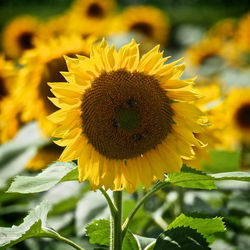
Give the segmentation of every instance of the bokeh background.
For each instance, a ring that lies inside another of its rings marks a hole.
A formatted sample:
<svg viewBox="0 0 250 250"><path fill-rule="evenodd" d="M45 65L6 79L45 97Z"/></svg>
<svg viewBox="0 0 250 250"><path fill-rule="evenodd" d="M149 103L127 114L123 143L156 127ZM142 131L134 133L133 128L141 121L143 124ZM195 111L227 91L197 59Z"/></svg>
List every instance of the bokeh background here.
<svg viewBox="0 0 250 250"><path fill-rule="evenodd" d="M91 220L99 218L108 218L108 209L100 193L89 192L88 183L62 183L47 192L35 195L5 194L11 181L17 174L34 175L57 159L63 149L54 145L51 140L53 125L49 123L46 117L54 111L55 107L48 101L47 96L53 97L46 82L64 81L59 72L67 70L62 55L73 56L77 54L89 56L91 44L105 37L110 44L114 43L117 49L128 42L134 37L140 44L141 53L144 53L159 43L166 56L172 56L168 62L184 57L186 68L183 78L192 78L197 76L196 87L205 97L196 103L208 116L209 123L203 135L195 135L209 146L203 149L193 148L197 156L195 160L185 162L188 166L212 173L232 171L249 171L250 165L250 10L248 0L154 0L149 1L69 0L0 0L0 180L0 226L8 227L21 222L27 211L42 200L47 199L52 203L52 209L49 215L49 225L64 235L71 238L87 249L94 249L98 246L91 245L83 229ZM250 249L250 187L248 183L234 182L218 184L219 189L214 191L200 191L189 189L168 188L159 192L149 200L136 216L132 226L132 232L149 237L156 237L179 213L198 213L204 217L223 216L228 232L218 234L211 249L240 250ZM61 243L40 239L30 239L10 249L70 249ZM144 190L139 190L134 195L125 194L124 217L143 194ZM92 3L92 10L88 9Z"/></svg>

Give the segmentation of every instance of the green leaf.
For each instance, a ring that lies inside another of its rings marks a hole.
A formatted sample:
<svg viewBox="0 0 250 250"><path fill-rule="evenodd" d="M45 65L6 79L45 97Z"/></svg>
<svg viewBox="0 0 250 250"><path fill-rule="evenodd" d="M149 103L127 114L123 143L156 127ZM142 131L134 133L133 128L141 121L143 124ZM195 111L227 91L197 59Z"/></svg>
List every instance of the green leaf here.
<svg viewBox="0 0 250 250"><path fill-rule="evenodd" d="M123 241L122 250L137 250L141 249L139 245L139 241L138 243L136 236L134 235L129 231L128 231Z"/></svg>
<svg viewBox="0 0 250 250"><path fill-rule="evenodd" d="M173 228L182 227L189 227L193 229L197 230L197 232L203 235L207 240L207 242L212 243L215 239L213 235L214 233L219 232L223 232L225 231L225 227L221 217L211 218L196 218L182 214L176 218L167 228L168 230Z"/></svg>
<svg viewBox="0 0 250 250"><path fill-rule="evenodd" d="M48 139L41 138L40 132L37 123L32 123L23 127L15 138L7 143L0 146L0 188L5 188L8 184L9 180L24 170L25 166L30 159L35 155L39 146L44 145L48 143Z"/></svg>
<svg viewBox="0 0 250 250"><path fill-rule="evenodd" d="M212 189L216 189L216 187L214 183L214 177L208 175L202 172L184 165L182 168L180 173L170 173L165 181L178 186L192 188L202 189L206 189L210 190Z"/></svg>
<svg viewBox="0 0 250 250"><path fill-rule="evenodd" d="M245 181L250 182L250 172L225 172L227 173L223 173L211 174L209 175L211 176L216 180L220 181L221 180L230 180Z"/></svg>
<svg viewBox="0 0 250 250"><path fill-rule="evenodd" d="M213 150L210 152L210 156L211 160L212 161L204 163L203 166L204 171L212 173L226 172L233 171L237 171L240 169L241 157L241 152L239 151L225 151L221 150L215 151L217 150Z"/></svg>
<svg viewBox="0 0 250 250"><path fill-rule="evenodd" d="M0 227L0 247L2 247L6 248L14 245L26 239L34 237L51 237L52 232L46 230L46 220L47 214L49 210L49 204L45 201L38 206L31 210L29 214L24 218L23 223L18 226L15 226L15 225L10 228Z"/></svg>
<svg viewBox="0 0 250 250"><path fill-rule="evenodd" d="M135 238L136 236L137 241L138 241L141 248L142 249L144 249L145 248L153 242L157 240L153 238L141 237L143 236L133 234L134 236Z"/></svg>
<svg viewBox="0 0 250 250"><path fill-rule="evenodd" d="M89 240L91 244L98 244L108 246L110 245L110 222L109 220L101 219L100 220L96 220L92 223L86 226L86 232L90 239L91 240Z"/></svg>
<svg viewBox="0 0 250 250"><path fill-rule="evenodd" d="M7 192L12 193L14 192L19 193L35 193L45 191L51 188L60 182L65 181L78 180L78 170L76 165L72 162L56 162L52 164L41 173L36 176L32 177L33 176L17 176L11 184L11 185L7 191Z"/></svg>
<svg viewBox="0 0 250 250"><path fill-rule="evenodd" d="M89 240L91 244L97 244L101 245L110 246L110 229L111 231L110 224L110 220L101 219L100 220L96 220L92 223L86 226L86 232L90 239L91 240ZM122 249L125 250L136 250L140 249L138 240L137 239L130 231L128 231L123 241L123 244Z"/></svg>
<svg viewBox="0 0 250 250"><path fill-rule="evenodd" d="M194 229L192 229L188 227L176 227L178 228L173 228L164 232L158 237L155 245L153 249L156 250L161 250L165 249L172 250L181 250L179 249L188 250L198 250L202 249L206 250L210 249L206 240L203 236Z"/></svg>

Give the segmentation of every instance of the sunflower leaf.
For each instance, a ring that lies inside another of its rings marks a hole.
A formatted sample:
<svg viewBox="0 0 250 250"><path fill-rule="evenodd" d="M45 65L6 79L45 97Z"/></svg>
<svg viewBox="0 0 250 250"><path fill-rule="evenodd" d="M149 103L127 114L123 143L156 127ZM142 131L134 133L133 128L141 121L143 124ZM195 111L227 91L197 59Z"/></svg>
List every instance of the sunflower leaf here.
<svg viewBox="0 0 250 250"><path fill-rule="evenodd" d="M63 181L67 181L78 180L78 170L76 165L72 162L55 162L36 176L17 176L11 184L11 185L7 191L9 193L35 193L45 191L51 188L57 184L58 183Z"/></svg>
<svg viewBox="0 0 250 250"><path fill-rule="evenodd" d="M219 232L223 232L225 231L225 227L224 222L223 222L221 217L209 218L201 218L189 216L182 214L176 218L168 227L167 230L169 230L173 228L182 227L189 227L196 230L199 233L204 237L205 237L208 243L210 244L215 240L214 233Z"/></svg>
<svg viewBox="0 0 250 250"><path fill-rule="evenodd" d="M90 239L91 240L89 240L91 244L98 244L108 246L110 245L110 221L105 219L101 219L99 220L95 220L90 224L86 226L86 232Z"/></svg>
<svg viewBox="0 0 250 250"><path fill-rule="evenodd" d="M206 174L201 171L188 167L185 164L182 168L180 173L170 173L165 181L178 186L192 188L202 189L206 189L210 190L212 189L216 189L216 187L214 183L214 177Z"/></svg>
<svg viewBox="0 0 250 250"><path fill-rule="evenodd" d="M217 181L224 180L228 180L245 181L250 182L250 172L224 172L226 173L221 173L213 174L209 175L211 176Z"/></svg>
<svg viewBox="0 0 250 250"><path fill-rule="evenodd" d="M189 227L178 227L176 228L172 228L160 234L156 241L155 245L153 249L156 250L160 250L165 249L172 250L187 249L198 250L202 249L206 250L211 249L208 247L208 243L204 237L194 229L193 229Z"/></svg>
<svg viewBox="0 0 250 250"><path fill-rule="evenodd" d="M90 239L91 240L89 240L91 244L97 244L101 245L110 246L110 221L105 219L99 219L101 220L96 220L90 224L86 226L86 232ZM125 250L129 249L134 250L138 250L140 249L139 245L139 241L138 241L136 236L134 235L129 231L128 231L123 241L123 244L122 249Z"/></svg>
<svg viewBox="0 0 250 250"><path fill-rule="evenodd" d="M3 249L14 245L26 239L34 237L53 237L50 235L56 235L56 233L51 232L51 230L46 229L46 222L47 214L49 210L49 204L45 201L43 201L40 205L31 210L28 215L24 218L23 223L18 226L15 226L15 225L10 228L6 227L0 227L0 248Z"/></svg>

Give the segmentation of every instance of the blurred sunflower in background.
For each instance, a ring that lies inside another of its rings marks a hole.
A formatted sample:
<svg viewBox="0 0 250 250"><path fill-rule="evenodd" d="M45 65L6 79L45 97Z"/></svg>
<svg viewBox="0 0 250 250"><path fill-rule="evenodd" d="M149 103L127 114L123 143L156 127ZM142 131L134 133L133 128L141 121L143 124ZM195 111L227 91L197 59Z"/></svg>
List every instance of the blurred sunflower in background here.
<svg viewBox="0 0 250 250"><path fill-rule="evenodd" d="M125 9L122 13L120 17L121 26L118 28L127 32L132 32L141 34L145 38L150 40L151 42L156 43L165 44L168 38L169 34L169 20L166 14L163 13L160 9L150 6L132 6Z"/></svg>
<svg viewBox="0 0 250 250"><path fill-rule="evenodd" d="M215 149L221 147L222 143L221 136L220 138L221 131L216 125L213 121L213 117L212 116L214 108L215 108L219 105L221 97L221 91L220 85L216 82L212 83L202 82L198 82L196 87L203 96L203 97L195 101L195 105L199 107L206 115L208 118L208 122L206 127L205 125L203 133L195 134L195 137L206 144L206 147L193 147L195 154L194 159L184 161L187 165L197 169L203 169L203 163L211 161L209 153L210 153L210 150Z"/></svg>
<svg viewBox="0 0 250 250"><path fill-rule="evenodd" d="M42 41L38 43L36 48L26 53L22 59L23 66L18 76L18 83L21 87L20 94L24 100L23 105L23 110L22 119L26 122L37 120L44 135L50 135L53 128L53 124L47 120L46 116L50 113L56 110L55 108L48 99L48 97L52 97L47 82L55 81L64 82L65 80L60 72L66 71L67 69L66 64L63 58L64 55L68 55L75 56L75 54L84 55L88 56L90 53L90 45L94 42L95 38L91 37L85 40L77 36L72 36L68 37L62 37L51 39L46 43Z"/></svg>
<svg viewBox="0 0 250 250"><path fill-rule="evenodd" d="M38 19L32 16L21 16L14 19L4 28L2 36L2 46L5 54L10 58L15 59L20 57L24 51L35 48L35 40L39 33L39 23Z"/></svg>
<svg viewBox="0 0 250 250"><path fill-rule="evenodd" d="M62 149L56 145L50 143L38 149L36 155L27 163L26 168L27 169L33 171L38 171L47 167L53 162L57 160L62 152Z"/></svg>
<svg viewBox="0 0 250 250"><path fill-rule="evenodd" d="M125 188L130 192L134 192L135 188L141 183L148 189L154 178L164 180L164 173L179 171L182 165L182 158L190 159L195 155L191 146L203 147L203 143L195 138L194 133L199 133L203 131L202 124L208 120L201 111L189 102L199 98L200 94L192 88L193 79L179 80L185 68L184 64L177 65L181 60L168 64L164 64L168 58L163 58L158 45L140 58L138 45L134 40L129 44L123 47L117 52L113 45L110 49L104 39L101 43L92 47L90 57L78 56L78 59L66 58L69 74L67 78L68 83L50 83L52 93L57 97L50 100L60 109L51 115L49 119L57 124L58 128L51 135L56 138L55 143L61 146L67 146L60 157L60 161L68 161L78 159L79 181L81 182L88 178L93 190L103 186L107 189L118 190Z"/></svg>
<svg viewBox="0 0 250 250"><path fill-rule="evenodd" d="M12 62L5 59L2 54L0 57L0 132L1 130L0 137L0 143L6 142L14 137L21 125L19 120L18 115L21 109L18 98L16 96L18 91L16 87L16 79L17 71L14 66Z"/></svg>

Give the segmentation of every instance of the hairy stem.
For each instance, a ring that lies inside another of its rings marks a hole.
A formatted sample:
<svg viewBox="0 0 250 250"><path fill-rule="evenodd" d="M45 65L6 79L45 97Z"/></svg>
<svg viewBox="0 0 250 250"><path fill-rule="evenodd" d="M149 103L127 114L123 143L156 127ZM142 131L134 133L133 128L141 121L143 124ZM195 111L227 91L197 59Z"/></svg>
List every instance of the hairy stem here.
<svg viewBox="0 0 250 250"><path fill-rule="evenodd" d="M113 217L112 215L111 232L111 250L122 250L122 239L123 241L122 234L122 191L114 191L113 194L114 200L114 204L117 210L116 211L114 215Z"/></svg>

